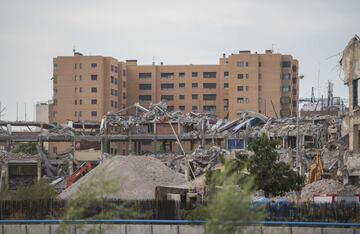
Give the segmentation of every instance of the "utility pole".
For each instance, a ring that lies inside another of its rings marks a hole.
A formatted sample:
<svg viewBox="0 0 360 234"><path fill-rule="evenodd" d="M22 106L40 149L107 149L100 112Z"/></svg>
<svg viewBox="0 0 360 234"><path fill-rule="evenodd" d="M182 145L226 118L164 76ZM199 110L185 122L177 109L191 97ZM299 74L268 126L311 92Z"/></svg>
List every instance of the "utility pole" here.
<svg viewBox="0 0 360 234"><path fill-rule="evenodd" d="M299 94L297 101L297 112L296 125L297 130L296 145L296 167L298 171L298 174L301 175L302 173L301 168L301 164L300 147L300 139L299 126L300 110L299 105L300 87L300 80L304 78L303 74L298 77L298 96Z"/></svg>

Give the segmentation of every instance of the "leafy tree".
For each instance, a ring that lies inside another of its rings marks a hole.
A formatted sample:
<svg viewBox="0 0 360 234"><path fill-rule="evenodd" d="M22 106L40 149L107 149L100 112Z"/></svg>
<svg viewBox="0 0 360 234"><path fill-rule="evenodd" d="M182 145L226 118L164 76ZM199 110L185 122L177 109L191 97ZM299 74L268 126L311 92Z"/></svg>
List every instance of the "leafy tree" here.
<svg viewBox="0 0 360 234"><path fill-rule="evenodd" d="M0 200L3 199L26 200L45 200L53 198L55 198L57 194L53 187L43 180L40 180L31 185L25 186L21 186L15 191L8 191L0 193Z"/></svg>
<svg viewBox="0 0 360 234"><path fill-rule="evenodd" d="M21 153L33 155L37 154L36 143L30 142L32 143L23 143L17 144L13 150L11 151L14 153Z"/></svg>
<svg viewBox="0 0 360 234"><path fill-rule="evenodd" d="M264 134L256 140L254 140L248 144L248 149L254 153L251 155L235 155L240 160L246 161L247 165L247 169L251 175L253 175L255 179L255 184L258 189L262 189L267 197L270 195L278 196L276 195L283 195L287 192L293 190L300 190L304 183L305 177L299 175L291 169L289 165L283 162L278 162L279 156L275 149L276 145L275 141L271 140Z"/></svg>
<svg viewBox="0 0 360 234"><path fill-rule="evenodd" d="M251 205L252 196L254 192L253 179L250 177L245 177L241 176L239 180L239 174L234 173L232 176L228 177L222 181L222 186L218 189L210 200L207 211L208 215L206 229L207 227L207 233L214 234L221 233L225 234L236 233L242 233L246 231L246 226L250 222L261 220L263 216L262 208L256 208Z"/></svg>

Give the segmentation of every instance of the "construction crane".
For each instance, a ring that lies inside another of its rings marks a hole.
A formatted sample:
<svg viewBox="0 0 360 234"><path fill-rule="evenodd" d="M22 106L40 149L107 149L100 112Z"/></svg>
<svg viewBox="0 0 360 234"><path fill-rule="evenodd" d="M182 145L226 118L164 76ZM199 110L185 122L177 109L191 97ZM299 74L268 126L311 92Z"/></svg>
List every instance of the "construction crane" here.
<svg viewBox="0 0 360 234"><path fill-rule="evenodd" d="M92 166L90 162L84 162L72 175L71 174L67 180L66 188L70 186L79 179L90 171L92 170Z"/></svg>

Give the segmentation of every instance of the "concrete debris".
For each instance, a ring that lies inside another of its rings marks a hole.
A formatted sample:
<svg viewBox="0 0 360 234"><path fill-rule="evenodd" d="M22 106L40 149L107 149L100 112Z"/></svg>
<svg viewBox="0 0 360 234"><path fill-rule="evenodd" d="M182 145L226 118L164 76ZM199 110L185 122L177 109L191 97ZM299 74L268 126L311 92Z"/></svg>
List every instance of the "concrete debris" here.
<svg viewBox="0 0 360 234"><path fill-rule="evenodd" d="M345 185L342 183L334 180L328 179L323 179L310 184L305 185L302 190L301 193L301 197L300 202L312 201L314 195L325 194L333 194L349 196L355 195L360 193L360 187L358 186L349 185Z"/></svg>
<svg viewBox="0 0 360 234"><path fill-rule="evenodd" d="M105 198L113 198L130 200L155 199L155 187L160 185L165 186L177 185L185 183L185 180L183 176L177 173L166 166L158 159L152 157L129 155L131 156L115 156L103 162L60 194L58 198L68 199L72 198L76 193L81 185L90 184L92 180L100 176L106 181L110 181L118 184L120 189L113 194L107 194Z"/></svg>

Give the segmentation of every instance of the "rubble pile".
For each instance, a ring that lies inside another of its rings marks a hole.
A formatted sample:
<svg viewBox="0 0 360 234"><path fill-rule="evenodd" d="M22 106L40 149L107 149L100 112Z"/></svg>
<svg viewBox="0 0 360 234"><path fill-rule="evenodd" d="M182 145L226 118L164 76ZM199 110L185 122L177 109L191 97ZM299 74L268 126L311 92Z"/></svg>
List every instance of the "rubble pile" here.
<svg viewBox="0 0 360 234"><path fill-rule="evenodd" d="M12 160L21 161L34 160L38 160L39 158L39 156L37 155L33 155L21 153L15 153L3 151L0 151L0 162L3 162Z"/></svg>
<svg viewBox="0 0 360 234"><path fill-rule="evenodd" d="M323 194L329 194L346 195L351 196L360 193L360 187L358 187L351 185L345 185L341 182L330 179L323 179L313 183L305 185L302 190L301 193L301 197L300 202L312 201L314 195Z"/></svg>
<svg viewBox="0 0 360 234"><path fill-rule="evenodd" d="M180 111L176 111L172 112L167 109L167 104L164 102L158 102L160 103L153 104L149 106L149 110L137 104L133 105L143 111L143 113L136 115L126 115L115 113L110 113L106 115L105 122L111 126L116 127L120 127L126 131L132 127L138 127L142 124L158 122L157 123L171 122L174 123L180 123L186 127L193 127L199 131L202 121L208 124L211 122L216 122L216 117L209 113L198 113L192 112L188 113L184 113Z"/></svg>
<svg viewBox="0 0 360 234"><path fill-rule="evenodd" d="M155 187L160 185L165 186L177 185L185 183L184 177L166 166L158 159L151 157L129 155L131 156L115 156L106 160L83 177L73 184L59 195L59 198L66 199L72 198L77 192L81 185L85 185L90 184L92 180L100 176L106 181L117 183L119 185L119 189L113 194L107 194L105 198L110 198L131 200L154 199L155 197Z"/></svg>

